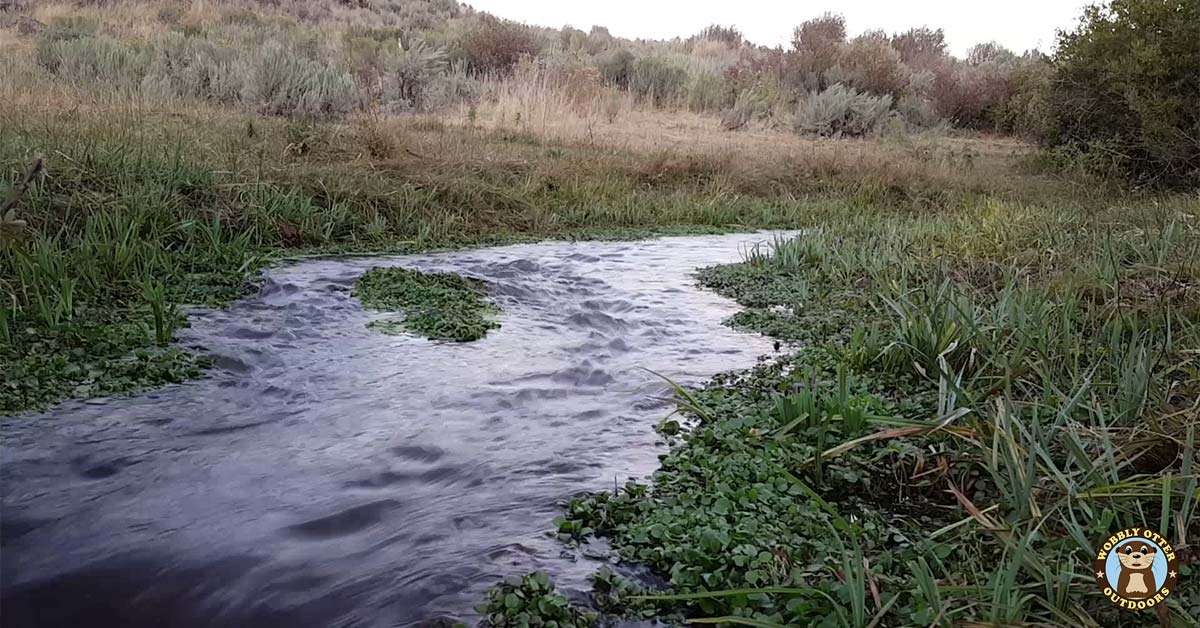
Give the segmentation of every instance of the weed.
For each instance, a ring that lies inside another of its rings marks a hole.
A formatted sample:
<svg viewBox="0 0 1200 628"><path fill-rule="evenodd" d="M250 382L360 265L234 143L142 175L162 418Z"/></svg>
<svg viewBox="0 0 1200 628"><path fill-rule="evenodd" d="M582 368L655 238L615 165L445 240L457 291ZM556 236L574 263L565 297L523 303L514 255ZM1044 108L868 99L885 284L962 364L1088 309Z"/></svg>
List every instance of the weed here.
<svg viewBox="0 0 1200 628"><path fill-rule="evenodd" d="M543 626L563 628L586 628L596 625L596 615L581 611L560 594L556 592L553 584L544 572L535 572L522 577L519 581L501 583L488 590L486 601L478 610L483 617L482 625L495 628L534 626Z"/></svg>

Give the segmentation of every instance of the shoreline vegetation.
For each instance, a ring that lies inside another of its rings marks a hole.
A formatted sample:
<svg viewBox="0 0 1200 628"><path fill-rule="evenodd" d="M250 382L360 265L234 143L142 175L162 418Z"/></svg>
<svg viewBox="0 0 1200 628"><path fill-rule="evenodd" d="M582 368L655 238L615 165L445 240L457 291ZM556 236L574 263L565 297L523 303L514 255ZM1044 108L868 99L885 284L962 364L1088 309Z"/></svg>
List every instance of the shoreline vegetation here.
<svg viewBox="0 0 1200 628"><path fill-rule="evenodd" d="M0 1L0 176L14 201L0 217L0 415L17 422L64 399L124 394L203 376L207 358L173 343L188 305L221 306L250 292L259 270L303 256L407 252L557 238L635 238L667 234L789 229L803 234L746 250L742 263L697 270L697 281L743 306L728 324L774 337L787 349L753 369L719 376L698 390L677 389L680 414L659 426L669 450L653 480L572 498L555 526L566 544L604 536L621 562L649 568L664 587L651 591L606 569L596 573L591 600L567 600L542 573L496 585L480 612L490 626L591 626L620 617L749 626L1191 626L1200 615L1197 427L1200 422L1200 157L1195 139L1198 49L1167 50L1200 26L1191 3L1115 0L1063 34L1054 57L984 45L955 60L932 28L848 37L841 18L827 14L800 25L789 48L755 47L731 27L714 26L684 41L630 41L596 30L530 28L452 2L113 2L105 4ZM1183 586L1154 610L1126 612L1107 603L1092 571L1095 544L1117 529L1150 526L1176 546ZM486 334L490 306L471 282L376 268L357 287L367 307L406 308L394 295L449 296L471 319L422 325L425 334L465 340Z"/></svg>

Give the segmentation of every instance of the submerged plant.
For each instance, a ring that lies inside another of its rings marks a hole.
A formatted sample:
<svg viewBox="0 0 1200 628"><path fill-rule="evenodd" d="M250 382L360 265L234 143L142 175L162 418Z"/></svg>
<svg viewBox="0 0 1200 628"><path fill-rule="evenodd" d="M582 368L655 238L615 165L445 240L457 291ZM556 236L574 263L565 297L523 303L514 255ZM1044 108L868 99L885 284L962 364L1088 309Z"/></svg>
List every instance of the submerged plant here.
<svg viewBox="0 0 1200 628"><path fill-rule="evenodd" d="M488 331L500 327L491 317L498 312L498 308L486 298L486 287L483 282L452 273L424 273L410 269L376 267L366 272L356 284L353 294L361 299L365 307L378 310L402 312L404 316L400 321L380 321L371 325L387 334L405 329L435 340L448 340L462 342L477 340L485 336Z"/></svg>

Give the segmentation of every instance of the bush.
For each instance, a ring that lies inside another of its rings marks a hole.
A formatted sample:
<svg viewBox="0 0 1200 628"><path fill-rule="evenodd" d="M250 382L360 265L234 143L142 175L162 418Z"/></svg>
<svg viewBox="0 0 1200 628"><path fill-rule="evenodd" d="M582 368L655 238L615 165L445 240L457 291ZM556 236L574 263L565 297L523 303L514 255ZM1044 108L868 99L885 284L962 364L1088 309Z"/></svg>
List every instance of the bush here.
<svg viewBox="0 0 1200 628"><path fill-rule="evenodd" d="M904 124L906 130L917 131L936 128L943 125L945 121L938 112L936 104L930 99L912 94L906 94L899 99L896 104L896 110Z"/></svg>
<svg viewBox="0 0 1200 628"><path fill-rule="evenodd" d="M481 14L474 23L461 37L459 44L463 50L470 70L477 74L509 75L522 56L533 57L541 51L541 43L532 29L525 25L507 20L503 20L487 14Z"/></svg>
<svg viewBox="0 0 1200 628"><path fill-rule="evenodd" d="M942 115L953 122L956 126L979 129L995 129L999 111L1008 101L1010 90L1008 79L1013 67L994 61L989 61L976 65L954 60L948 60L933 70L934 80L932 95Z"/></svg>
<svg viewBox="0 0 1200 628"><path fill-rule="evenodd" d="M765 88L757 87L739 93L733 105L722 113L721 122L723 128L727 130L738 130L744 127L750 122L767 118L770 114L772 108L771 95Z"/></svg>
<svg viewBox="0 0 1200 628"><path fill-rule="evenodd" d="M1086 8L1081 25L1075 31L1061 33L1055 58L1057 72L1051 83L1048 106L1050 120L1044 144L1048 147L1078 152L1093 164L1099 164L1140 184L1186 187L1200 186L1200 72L1200 4L1192 0L1112 0L1110 4Z"/></svg>
<svg viewBox="0 0 1200 628"><path fill-rule="evenodd" d="M945 57L945 51L946 47L943 29L932 30L925 27L910 29L910 30L893 36L890 43L900 55L903 62L911 68L924 68Z"/></svg>
<svg viewBox="0 0 1200 628"><path fill-rule="evenodd" d="M598 59L597 65L602 75L608 82L621 88L627 88L636 63L636 57L630 52L622 48L609 51Z"/></svg>
<svg viewBox="0 0 1200 628"><path fill-rule="evenodd" d="M426 90L433 79L443 74L448 66L448 58L445 49L427 44L423 41L417 40L406 47L398 43L392 55L387 56L385 62L388 90L387 96L390 102L400 105L401 109L423 110L426 106Z"/></svg>
<svg viewBox="0 0 1200 628"><path fill-rule="evenodd" d="M718 24L713 24L702 30L697 34L688 39L688 45L691 46L700 41L713 41L722 43L729 48L734 49L741 47L745 41L743 33L735 27L731 26L726 27Z"/></svg>
<svg viewBox="0 0 1200 628"><path fill-rule="evenodd" d="M824 137L862 136L875 132L888 117L893 100L890 95L874 96L860 92L840 84L836 84L821 92L811 94L799 103L795 121L796 131L804 135L814 135Z"/></svg>
<svg viewBox="0 0 1200 628"><path fill-rule="evenodd" d="M845 19L840 15L826 13L821 16L805 22L794 29L792 44L802 71L806 73L813 73L819 78L836 63L841 46L845 42L846 34Z"/></svg>
<svg viewBox="0 0 1200 628"><path fill-rule="evenodd" d="M828 72L829 83L841 82L858 90L880 95L898 96L908 84L908 73L901 60L900 53L895 50L885 38L863 36L843 46L836 65Z"/></svg>
<svg viewBox="0 0 1200 628"><path fill-rule="evenodd" d="M205 39L186 37L178 33L168 33L153 49L153 56L147 73L141 84L142 92L164 98L192 98L236 105L240 96L241 87L233 70L233 62L237 56L233 50L220 48Z"/></svg>
<svg viewBox="0 0 1200 628"><path fill-rule="evenodd" d="M729 87L721 77L706 73L700 73L691 80L687 87L687 106L690 111L701 113L721 111L732 104L735 99L734 94Z"/></svg>
<svg viewBox="0 0 1200 628"><path fill-rule="evenodd" d="M101 83L120 89L126 89L139 85L149 66L149 57L145 52L105 36L81 36L61 37L63 31L47 30L39 40L36 52L37 64L50 73L67 81L77 83Z"/></svg>
<svg viewBox="0 0 1200 628"><path fill-rule="evenodd" d="M644 58L637 61L629 82L629 89L643 99L652 101L655 106L662 106L666 103L674 100L685 85L688 77L685 69L670 65L662 60L651 58Z"/></svg>
<svg viewBox="0 0 1200 628"><path fill-rule="evenodd" d="M235 71L242 81L241 97L244 102L263 113L277 115L329 115L348 112L355 104L355 93L353 81L349 74L299 54L294 50L276 41L268 41L264 46L241 57L235 67Z"/></svg>

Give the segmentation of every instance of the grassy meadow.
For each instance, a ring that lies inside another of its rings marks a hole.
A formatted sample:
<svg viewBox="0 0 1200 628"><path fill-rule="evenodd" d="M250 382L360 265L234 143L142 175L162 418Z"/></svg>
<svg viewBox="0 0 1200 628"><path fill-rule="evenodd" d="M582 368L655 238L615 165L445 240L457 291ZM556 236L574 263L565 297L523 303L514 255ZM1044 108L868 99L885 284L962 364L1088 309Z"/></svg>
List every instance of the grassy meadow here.
<svg viewBox="0 0 1200 628"><path fill-rule="evenodd" d="M437 76L417 95L404 66L386 65L389 93L409 97L401 106L363 88L355 71L333 64L397 18L378 3L330 3L314 18L301 2L251 16L239 3L127 3L106 8L60 3L29 4L30 27L0 10L0 178L10 190L0 236L0 415L22 415L67 399L127 393L203 376L206 358L173 342L188 305L219 306L253 290L258 270L302 256L426 250L553 238L635 238L667 233L800 229L804 235L748 249L741 264L698 270L698 282L744 306L729 324L778 338L782 352L752 370L720 376L698 391L679 390L680 413L658 426L670 449L652 482L573 498L556 526L566 543L604 535L622 559L649 567L668 587L651 592L604 569L596 575L591 610L567 602L541 574L496 587L481 612L490 625L587 625L620 616L756 626L1194 626L1199 613L1197 427L1200 422L1200 195L1127 185L1014 138L946 122L916 125L898 111L866 133L806 133L795 101L703 107L703 71L722 56L711 46L625 42L642 57L674 60L690 77L669 100L614 82L563 82L520 65L508 73L478 74L436 57ZM1127 526L1150 526L1168 538L1181 558L1181 589L1155 610L1123 611L1104 600L1092 569L1097 540ZM471 320L418 320L422 334L467 340L492 326L477 287L454 279L378 273L358 286L366 305L404 311L417 300L472 303ZM454 3L445 14L404 14L432 43L452 41L479 16L458 13ZM264 49L259 65L240 66L226 53L230 42ZM310 53L291 66L279 32ZM954 70L977 79L992 58Z"/></svg>

